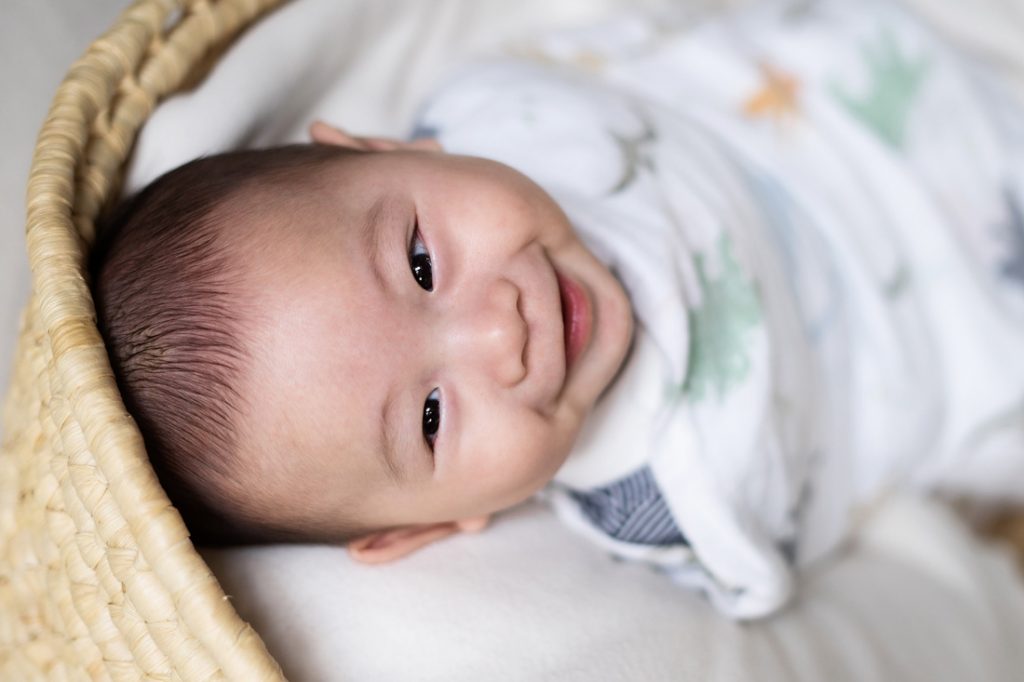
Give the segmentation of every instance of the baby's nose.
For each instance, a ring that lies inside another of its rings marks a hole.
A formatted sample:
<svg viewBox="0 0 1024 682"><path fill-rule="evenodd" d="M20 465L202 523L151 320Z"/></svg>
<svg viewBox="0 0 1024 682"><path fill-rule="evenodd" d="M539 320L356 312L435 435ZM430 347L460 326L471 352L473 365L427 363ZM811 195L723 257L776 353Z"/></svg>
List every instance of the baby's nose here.
<svg viewBox="0 0 1024 682"><path fill-rule="evenodd" d="M471 301L457 315L460 321L454 333L454 361L469 360L501 384L511 386L520 382L526 375L525 355L527 340L527 326L521 312L520 289L509 281L501 278L483 291L471 293Z"/></svg>

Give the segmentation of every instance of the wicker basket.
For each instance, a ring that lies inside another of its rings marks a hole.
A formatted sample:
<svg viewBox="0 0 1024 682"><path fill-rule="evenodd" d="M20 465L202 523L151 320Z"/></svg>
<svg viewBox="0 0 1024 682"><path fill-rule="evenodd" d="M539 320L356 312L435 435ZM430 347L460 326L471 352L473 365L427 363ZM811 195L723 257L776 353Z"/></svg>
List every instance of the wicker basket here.
<svg viewBox="0 0 1024 682"><path fill-rule="evenodd" d="M238 32L282 0L139 0L73 65L56 94L36 146L27 193L27 240L34 293L24 314L10 393L4 407L0 467L0 679L14 681L41 679L282 680L281 670L253 629L238 616L207 565L193 547L180 516L168 500L148 462L139 433L122 404L95 321L94 308L84 274L87 251L94 237L94 221L119 189L123 167L140 126L160 99L194 81Z"/></svg>

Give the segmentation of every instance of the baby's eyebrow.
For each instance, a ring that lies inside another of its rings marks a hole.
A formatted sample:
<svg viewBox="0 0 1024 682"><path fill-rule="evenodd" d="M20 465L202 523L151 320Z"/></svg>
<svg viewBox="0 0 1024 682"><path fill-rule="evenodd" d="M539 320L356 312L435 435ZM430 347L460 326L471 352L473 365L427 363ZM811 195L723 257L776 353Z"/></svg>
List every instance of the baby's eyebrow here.
<svg viewBox="0 0 1024 682"><path fill-rule="evenodd" d="M384 257L382 246L382 234L386 231L382 228L395 212L397 203L390 195L382 194L375 199L366 212L361 227L361 239L365 254L372 267L371 271L375 278L382 287L386 287L386 281L382 273L388 260Z"/></svg>
<svg viewBox="0 0 1024 682"><path fill-rule="evenodd" d="M361 227L361 240L367 259L371 265L371 272L381 288L387 290L389 285L383 274L389 262L395 262L386 257L382 236L386 231L383 227L391 221L400 204L390 195L381 193L372 203L366 212ZM394 416L394 391L390 389L381 404L381 409L378 420L379 430L377 449L380 453L389 476L394 483L399 484L408 478L404 457L395 457L401 440L397 428L397 422Z"/></svg>
<svg viewBox="0 0 1024 682"><path fill-rule="evenodd" d="M396 423L393 418L394 394L390 391L381 404L381 410L379 420L380 433L378 440L379 445L378 449L381 453L389 475L394 483L399 484L406 480L407 476L405 465L405 458L395 457L397 447L399 443L399 439L395 430Z"/></svg>

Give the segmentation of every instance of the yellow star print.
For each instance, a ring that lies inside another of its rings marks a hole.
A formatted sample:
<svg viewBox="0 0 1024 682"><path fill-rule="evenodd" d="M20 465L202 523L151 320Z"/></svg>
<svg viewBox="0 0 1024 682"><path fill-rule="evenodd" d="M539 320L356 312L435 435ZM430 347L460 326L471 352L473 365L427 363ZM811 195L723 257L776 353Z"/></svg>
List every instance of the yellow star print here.
<svg viewBox="0 0 1024 682"><path fill-rule="evenodd" d="M778 121L788 116L795 116L799 113L798 100L799 82L795 77L780 70L767 63L761 63L759 67L762 74L763 84L761 88L744 102L743 111L749 117L772 117Z"/></svg>

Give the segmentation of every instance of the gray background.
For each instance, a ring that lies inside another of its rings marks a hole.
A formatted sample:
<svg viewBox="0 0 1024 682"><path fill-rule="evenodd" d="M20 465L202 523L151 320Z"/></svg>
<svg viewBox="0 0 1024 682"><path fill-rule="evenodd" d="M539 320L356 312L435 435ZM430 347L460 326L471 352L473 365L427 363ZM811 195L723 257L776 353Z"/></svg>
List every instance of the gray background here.
<svg viewBox="0 0 1024 682"><path fill-rule="evenodd" d="M0 0L0 151L0 303L0 394L6 394L20 312L27 299L29 288L29 274L24 241L24 195L36 137L47 112L51 98L70 64L81 54L91 41L111 25L121 9L129 4L128 0Z"/></svg>

